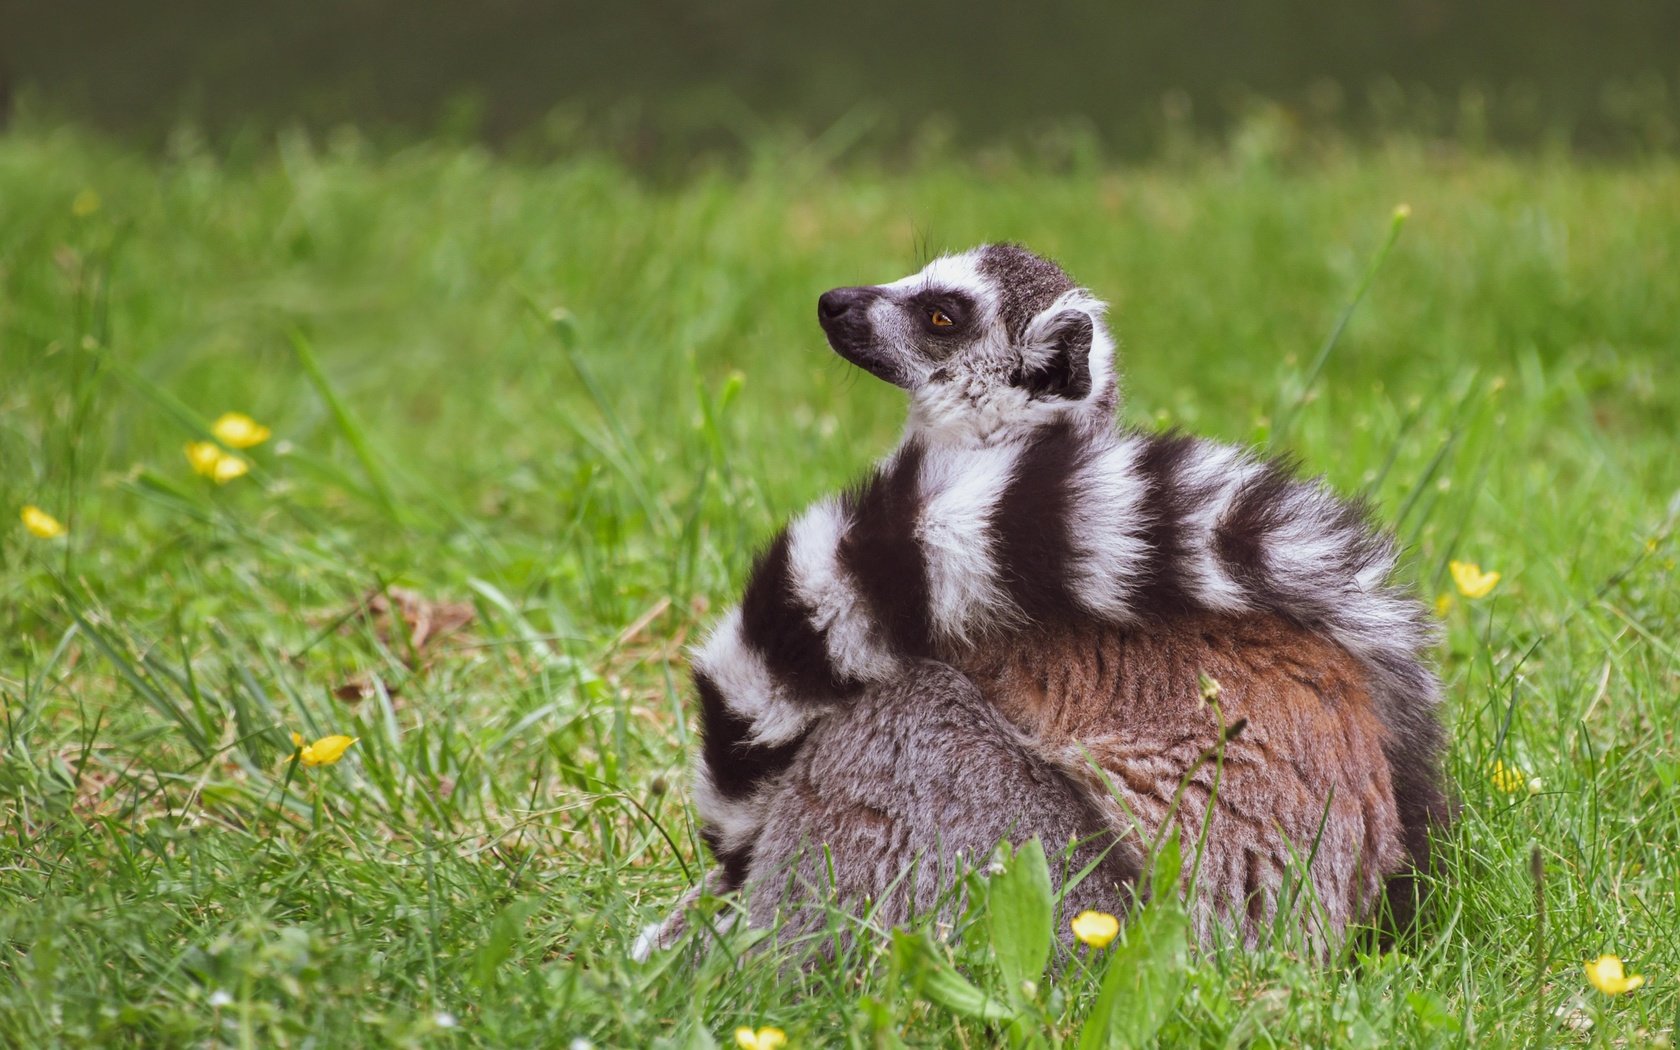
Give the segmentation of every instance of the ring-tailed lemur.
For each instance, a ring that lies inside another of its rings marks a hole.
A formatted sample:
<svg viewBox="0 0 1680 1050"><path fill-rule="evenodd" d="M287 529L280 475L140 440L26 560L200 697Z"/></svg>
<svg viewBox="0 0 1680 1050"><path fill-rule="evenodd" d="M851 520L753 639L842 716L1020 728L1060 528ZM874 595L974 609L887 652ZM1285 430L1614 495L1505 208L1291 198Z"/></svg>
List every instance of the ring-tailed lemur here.
<svg viewBox="0 0 1680 1050"><path fill-rule="evenodd" d="M901 443L859 486L814 504L777 535L757 561L738 607L728 612L692 658L704 737L694 788L704 836L720 862L709 888L731 890L745 881L779 781L814 728L873 690L891 688L923 660L955 663L1031 630L1154 623L1185 615L1267 615L1295 624L1342 647L1364 667L1394 771L1408 845L1419 854L1423 824L1445 812L1438 783L1437 682L1419 656L1433 638L1425 611L1410 593L1390 583L1397 553L1389 537L1371 528L1361 506L1246 450L1177 434L1147 434L1116 427L1117 383L1103 305L1054 264L1015 245L989 245L935 261L916 274L887 285L836 289L820 297L819 320L836 353L911 394L910 419Z"/></svg>

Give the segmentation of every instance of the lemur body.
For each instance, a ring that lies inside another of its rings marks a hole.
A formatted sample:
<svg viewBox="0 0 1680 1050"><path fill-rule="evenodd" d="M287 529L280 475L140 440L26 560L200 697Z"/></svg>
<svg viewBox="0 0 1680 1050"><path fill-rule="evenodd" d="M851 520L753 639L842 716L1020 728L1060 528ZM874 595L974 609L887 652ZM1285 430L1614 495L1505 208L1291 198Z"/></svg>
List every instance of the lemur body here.
<svg viewBox="0 0 1680 1050"><path fill-rule="evenodd" d="M818 314L837 353L911 393L910 421L901 444L859 487L811 506L776 537L756 565L738 606L693 656L704 743L696 772L695 801L717 861L713 890L774 882L804 847L828 845L841 896L878 898L923 851L949 848L974 860L1001 837L1093 838L1110 844L1088 891L1122 908L1143 836L1218 729L1195 687L1198 669L1222 681L1226 717L1248 719L1214 785L1198 770L1177 817L1194 840L1210 790L1215 797L1197 901L1204 932L1221 917L1253 937L1272 911L1291 849L1303 858L1317 840L1313 885L1334 928L1368 915L1382 881L1424 861L1429 823L1444 820L1436 680L1419 656L1432 637L1421 604L1389 581L1397 558L1391 540L1369 527L1362 509L1246 450L1187 437L1123 431L1113 421L1118 391L1102 305L1051 263L1014 246L993 245L937 261L898 283L828 292ZM763 893L753 903L755 922L782 899ZM918 902L901 890L901 911Z"/></svg>

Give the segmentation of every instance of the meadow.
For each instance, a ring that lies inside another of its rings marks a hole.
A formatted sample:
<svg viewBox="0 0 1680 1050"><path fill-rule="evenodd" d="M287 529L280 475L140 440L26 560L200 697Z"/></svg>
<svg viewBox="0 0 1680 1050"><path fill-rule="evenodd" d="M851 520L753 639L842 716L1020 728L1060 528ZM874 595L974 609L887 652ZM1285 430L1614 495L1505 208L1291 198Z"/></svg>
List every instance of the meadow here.
<svg viewBox="0 0 1680 1050"><path fill-rule="evenodd" d="M593 154L538 164L455 144L374 149L351 134L286 137L228 160L182 136L160 157L59 128L23 127L0 140L0 1045L730 1045L737 1025L780 1027L793 1045L993 1045L1001 1029L916 994L919 961L883 948L802 975L736 945L633 962L628 947L704 866L684 774L694 726L682 648L734 594L757 545L783 517L857 473L894 441L903 399L831 355L814 322L814 298L828 286L895 279L940 249L1013 238L1055 257L1115 308L1129 421L1290 450L1345 491L1365 491L1409 546L1408 572L1441 614L1452 776L1462 804L1421 930L1384 955L1351 950L1324 965L1286 947L1154 959L1177 981L1153 1032L1162 1045L1670 1045L1680 1006L1680 630L1680 455L1680 163L1665 157L1590 162L1457 151L1408 140L1297 153L1253 138L1137 166L927 158L903 167L832 163L819 144L772 143L740 164L652 184ZM1097 996L1101 968L1084 958L1045 977L1018 1041L1072 1042ZM1591 987L1581 964L1609 951L1648 983L1614 998ZM358 738L337 763L294 762L293 734ZM230 411L269 429L198 454L184 453ZM1446 567L1458 559L1501 574L1486 597L1459 595ZM973 947L930 945L982 983L991 963ZM1334 341L1339 321L1393 231L1398 237Z"/></svg>

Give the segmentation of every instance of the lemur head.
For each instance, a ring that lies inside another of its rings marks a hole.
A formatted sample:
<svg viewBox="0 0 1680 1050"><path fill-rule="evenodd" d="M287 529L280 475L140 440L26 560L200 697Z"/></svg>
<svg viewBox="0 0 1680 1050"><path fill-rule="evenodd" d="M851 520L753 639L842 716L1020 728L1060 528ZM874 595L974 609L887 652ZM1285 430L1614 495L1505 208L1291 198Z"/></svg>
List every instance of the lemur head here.
<svg viewBox="0 0 1680 1050"><path fill-rule="evenodd" d="M1094 427L1111 426L1117 397L1112 341L1103 323L1104 304L1076 285L1059 266L1017 245L993 244L937 259L916 274L888 284L834 289L820 296L817 315L831 345L843 358L912 394L910 429L928 440L984 445L1012 440L1042 426L1063 421Z"/></svg>

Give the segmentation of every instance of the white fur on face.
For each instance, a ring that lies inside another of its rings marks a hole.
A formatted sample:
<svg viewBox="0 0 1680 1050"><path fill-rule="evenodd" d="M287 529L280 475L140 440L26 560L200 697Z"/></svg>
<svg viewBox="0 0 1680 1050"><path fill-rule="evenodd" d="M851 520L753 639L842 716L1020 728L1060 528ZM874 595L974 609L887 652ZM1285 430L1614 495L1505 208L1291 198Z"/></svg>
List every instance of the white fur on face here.
<svg viewBox="0 0 1680 1050"><path fill-rule="evenodd" d="M1070 421L1097 433L1112 427L1115 396L1114 343L1103 322L1104 304L1085 293L1075 290L1060 297L1055 305L1040 313L1026 331L1021 346L1009 345L1000 326L940 370L951 375L945 381L929 382L913 390L908 431L931 447L980 447L1022 441L1043 427ZM1078 309L1093 321L1089 362L1091 389L1083 399L1041 398L1009 382L1018 362L1040 364L1049 352L1045 343L1059 313Z"/></svg>
<svg viewBox="0 0 1680 1050"><path fill-rule="evenodd" d="M917 273L876 288L884 294L870 305L867 315L874 339L888 350L893 360L904 373L907 384L912 391L924 388L943 363L927 359L919 345L923 333L920 319L912 315L906 307L907 300L928 289L961 292L975 301L977 314L971 321L979 330L989 332L997 327L995 292L979 270L976 251L937 258Z"/></svg>
<svg viewBox="0 0 1680 1050"><path fill-rule="evenodd" d="M982 274L979 268L978 249L958 254L942 256L927 264L923 270L879 287L898 298L932 287L949 289L963 292L974 298L988 313L988 323L995 318L996 300L990 283Z"/></svg>

